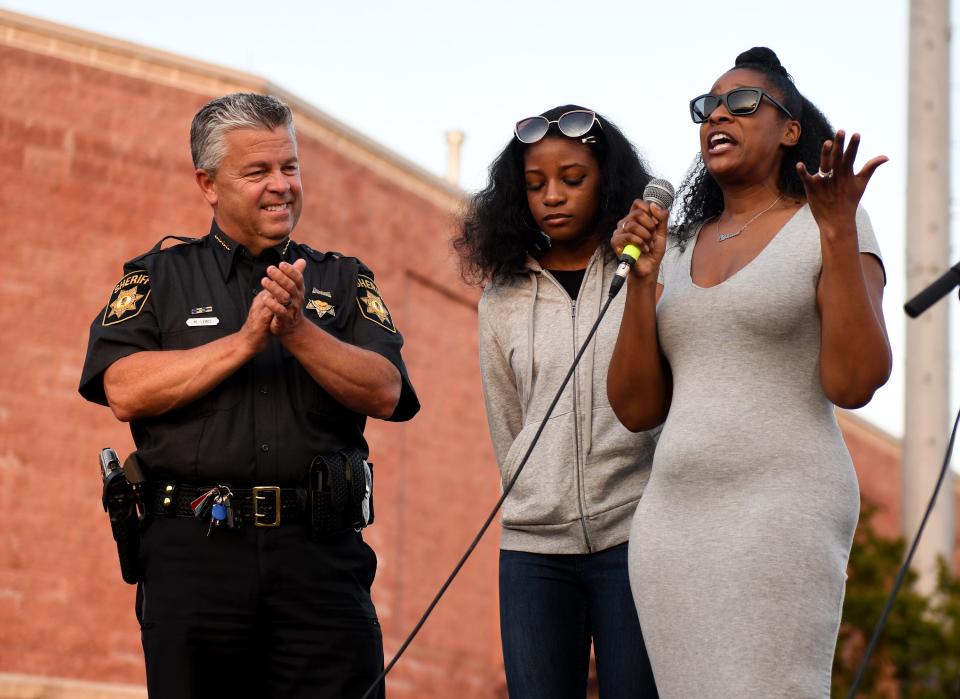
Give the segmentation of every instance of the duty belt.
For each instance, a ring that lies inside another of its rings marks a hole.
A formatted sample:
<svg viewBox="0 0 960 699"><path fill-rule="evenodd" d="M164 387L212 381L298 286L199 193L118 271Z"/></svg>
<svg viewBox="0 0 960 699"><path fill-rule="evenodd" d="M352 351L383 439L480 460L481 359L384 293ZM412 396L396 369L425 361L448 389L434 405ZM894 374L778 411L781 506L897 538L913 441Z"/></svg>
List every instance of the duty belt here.
<svg viewBox="0 0 960 699"><path fill-rule="evenodd" d="M258 527L276 527L282 524L309 523L308 496L306 488L284 488L277 486L258 486L251 488L230 488L230 502L233 512L234 526L251 525ZM199 486L170 482L154 482L147 487L146 509L149 514L195 518L196 514L192 506L196 499L211 491L216 486Z"/></svg>

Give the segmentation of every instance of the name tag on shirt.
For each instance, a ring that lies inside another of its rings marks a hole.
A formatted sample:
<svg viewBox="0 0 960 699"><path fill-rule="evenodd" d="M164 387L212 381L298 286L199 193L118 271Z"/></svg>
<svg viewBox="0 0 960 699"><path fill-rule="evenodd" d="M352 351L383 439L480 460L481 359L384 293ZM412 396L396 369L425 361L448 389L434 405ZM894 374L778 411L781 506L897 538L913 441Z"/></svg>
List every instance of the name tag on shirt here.
<svg viewBox="0 0 960 699"><path fill-rule="evenodd" d="M199 318L189 318L185 321L187 326L214 326L219 324L219 318L215 317L203 317Z"/></svg>

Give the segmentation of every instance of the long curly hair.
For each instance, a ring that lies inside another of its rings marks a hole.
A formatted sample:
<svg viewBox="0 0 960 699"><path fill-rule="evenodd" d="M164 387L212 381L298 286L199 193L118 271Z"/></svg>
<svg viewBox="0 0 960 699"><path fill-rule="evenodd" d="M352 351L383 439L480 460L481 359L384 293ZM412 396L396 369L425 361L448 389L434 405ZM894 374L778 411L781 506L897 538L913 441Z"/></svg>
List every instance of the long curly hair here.
<svg viewBox="0 0 960 699"><path fill-rule="evenodd" d="M529 210L524 173L524 154L529 145L513 137L490 166L488 185L472 198L458 234L451 242L460 257L460 274L467 283L480 284L494 280L503 280L523 271L527 254L537 255L543 248L544 234L540 231ZM599 194L600 203L594 230L602 232L604 241L608 242L614 231L617 221L627 213L634 199L640 197L651 176L635 148L614 124L598 113L599 128L596 123L582 138L598 162L600 171ZM552 121L568 111L585 108L575 105L564 105L548 110L541 115ZM565 137L555 124L551 124L545 137Z"/></svg>
<svg viewBox="0 0 960 699"><path fill-rule="evenodd" d="M834 136L832 126L822 112L798 91L791 77L772 50L765 47L755 47L737 56L734 69L749 69L762 74L767 82L766 88L776 95L800 124L801 134L797 143L784 151L779 174L778 187L782 195L803 199L805 195L803 183L796 171L797 162L803 162L810 171L818 170L822 143ZM682 182L677 198L678 207L671 233L682 246L693 235L697 223L720 214L723 209L723 197L720 187L705 166L702 155L698 153Z"/></svg>

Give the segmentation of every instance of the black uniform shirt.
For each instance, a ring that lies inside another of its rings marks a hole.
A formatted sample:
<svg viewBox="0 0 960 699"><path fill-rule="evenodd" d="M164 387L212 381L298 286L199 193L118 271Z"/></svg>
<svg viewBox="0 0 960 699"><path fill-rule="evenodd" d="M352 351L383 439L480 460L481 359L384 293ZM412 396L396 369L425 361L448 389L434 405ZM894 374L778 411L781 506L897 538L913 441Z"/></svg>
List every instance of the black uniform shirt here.
<svg viewBox="0 0 960 699"><path fill-rule="evenodd" d="M106 405L102 374L115 361L138 351L191 349L240 330L268 265L305 258L303 316L340 340L382 355L398 368L402 381L401 397L390 420L408 420L420 409L401 357L402 340L377 289L372 273L357 259L317 251L289 240L254 257L243 247L226 236L214 222L210 235L162 250L160 246L125 264L125 275L114 288L111 299L92 324L79 391L86 399ZM190 404L156 417L133 420L130 428L149 479L171 479L200 484L227 483L237 486L304 484L311 461L316 455L353 447L368 455L363 433L366 417L344 407L320 387L277 338L271 337L265 349L211 391Z"/></svg>

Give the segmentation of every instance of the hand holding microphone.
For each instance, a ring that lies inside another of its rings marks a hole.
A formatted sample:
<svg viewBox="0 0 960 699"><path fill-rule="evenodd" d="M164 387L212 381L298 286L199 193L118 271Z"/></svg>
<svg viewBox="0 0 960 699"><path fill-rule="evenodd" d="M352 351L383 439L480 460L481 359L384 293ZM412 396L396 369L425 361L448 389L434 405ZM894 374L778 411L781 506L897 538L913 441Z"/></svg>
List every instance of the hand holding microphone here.
<svg viewBox="0 0 960 699"><path fill-rule="evenodd" d="M632 266L638 278L646 278L656 274L665 251L666 243L668 214L674 200L674 188L668 181L661 179L652 179L644 189L642 200L635 200L628 214L619 222L611 243L618 254L620 262L610 288L610 296L615 296L622 286Z"/></svg>

